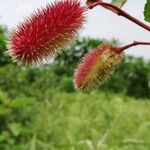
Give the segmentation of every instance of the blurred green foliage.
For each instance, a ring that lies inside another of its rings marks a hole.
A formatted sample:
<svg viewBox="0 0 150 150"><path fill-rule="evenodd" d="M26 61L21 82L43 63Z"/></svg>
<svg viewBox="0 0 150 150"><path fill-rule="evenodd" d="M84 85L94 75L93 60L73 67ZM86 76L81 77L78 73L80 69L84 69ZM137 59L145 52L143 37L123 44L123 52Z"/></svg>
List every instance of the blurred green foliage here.
<svg viewBox="0 0 150 150"><path fill-rule="evenodd" d="M1 27L0 25L0 66L2 66L11 62L10 59L10 58L7 53L7 49L6 46L7 42L6 44L7 38L6 34L7 30L5 27Z"/></svg>
<svg viewBox="0 0 150 150"><path fill-rule="evenodd" d="M98 45L109 41L85 38L77 40L75 44L67 51L62 55L57 57L53 64L45 65L41 67L28 69L23 67L17 66L11 62L10 57L7 56L6 51L6 42L7 36L4 28L0 28L0 90L0 150L56 150L60 149L65 150L69 150L73 149L78 150L131 150L150 150L150 136L148 132L150 128L150 118L149 116L150 104L148 100L150 95L150 89L149 85L150 79L150 62L146 62L141 58L135 58L130 56L126 56L113 75L104 85L95 91L92 91L87 93L75 92L72 81L74 69L77 64L83 55ZM117 44L119 43L114 40L110 43ZM130 98L124 95L126 94L136 98ZM139 101L134 99L139 97ZM117 95L111 93L119 93Z"/></svg>
<svg viewBox="0 0 150 150"><path fill-rule="evenodd" d="M3 91L0 92L0 101L1 105L0 120L0 150L5 150L60 150L58 149L67 150L73 149L78 150L108 150L112 149L117 150L150 150L150 137L149 133L150 125L150 117L149 113L150 105L149 101L138 101L132 98L129 98L122 95L117 95L95 91L88 93L77 92L75 93L69 93L62 90L48 88L44 93L39 90L40 98L38 95L34 98L30 96L17 96L12 99Z"/></svg>

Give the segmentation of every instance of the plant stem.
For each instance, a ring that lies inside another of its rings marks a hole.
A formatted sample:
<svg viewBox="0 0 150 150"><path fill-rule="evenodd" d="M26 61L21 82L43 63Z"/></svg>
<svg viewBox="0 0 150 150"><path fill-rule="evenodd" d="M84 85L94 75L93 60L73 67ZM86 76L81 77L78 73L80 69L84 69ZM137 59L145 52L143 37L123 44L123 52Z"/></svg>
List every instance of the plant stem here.
<svg viewBox="0 0 150 150"><path fill-rule="evenodd" d="M147 25L142 22L129 14L123 10L118 7L111 4L112 3L107 3L100 1L96 1L98 2L91 2L88 4L88 8L91 9L99 5L113 12L114 13L115 13L120 16L122 16L133 22L143 28L149 31L150 31L150 26Z"/></svg>
<svg viewBox="0 0 150 150"><path fill-rule="evenodd" d="M131 43L124 46L118 48L118 52L121 52L131 47L139 45L150 45L150 42L145 42L135 41Z"/></svg>

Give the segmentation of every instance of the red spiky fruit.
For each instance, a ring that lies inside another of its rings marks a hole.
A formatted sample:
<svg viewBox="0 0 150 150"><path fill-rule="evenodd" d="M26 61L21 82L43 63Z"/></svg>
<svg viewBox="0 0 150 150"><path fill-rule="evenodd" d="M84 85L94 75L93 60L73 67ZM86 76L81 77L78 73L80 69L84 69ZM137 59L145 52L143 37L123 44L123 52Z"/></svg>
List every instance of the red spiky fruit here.
<svg viewBox="0 0 150 150"><path fill-rule="evenodd" d="M100 46L91 51L83 57L80 64L77 67L75 71L74 78L74 83L75 89L82 90L88 90L97 86L101 85L110 75L113 71L117 64L121 61L122 57L122 52L119 52L119 49L109 44L105 44L105 45Z"/></svg>
<svg viewBox="0 0 150 150"><path fill-rule="evenodd" d="M45 8L41 10L39 10L19 26L12 32L8 46L9 46L9 51L10 55L14 58L15 61L24 65L29 66L34 65L32 64L37 64L46 60L46 61L52 58L56 53L60 53L64 48L74 40L78 32L82 27L83 24L85 20L85 8L81 6L80 2L77 0L60 0L62 1L58 1L51 5L49 5Z"/></svg>

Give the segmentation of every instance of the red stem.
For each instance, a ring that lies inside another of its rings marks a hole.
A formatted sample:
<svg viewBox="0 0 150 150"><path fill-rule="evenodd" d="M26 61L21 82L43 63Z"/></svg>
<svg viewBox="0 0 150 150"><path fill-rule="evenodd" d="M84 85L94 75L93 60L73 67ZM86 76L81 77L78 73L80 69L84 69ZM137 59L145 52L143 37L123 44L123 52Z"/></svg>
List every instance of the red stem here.
<svg viewBox="0 0 150 150"><path fill-rule="evenodd" d="M112 3L107 3L100 1L96 1L98 2L92 2L88 4L88 8L91 9L99 5L117 14L120 16L122 16L133 22L138 25L147 30L150 31L150 26L147 25L142 22L129 14L118 7L111 4Z"/></svg>
<svg viewBox="0 0 150 150"><path fill-rule="evenodd" d="M126 45L118 48L118 52L121 52L131 47L139 45L150 45L150 42L146 42L134 41L134 42Z"/></svg>

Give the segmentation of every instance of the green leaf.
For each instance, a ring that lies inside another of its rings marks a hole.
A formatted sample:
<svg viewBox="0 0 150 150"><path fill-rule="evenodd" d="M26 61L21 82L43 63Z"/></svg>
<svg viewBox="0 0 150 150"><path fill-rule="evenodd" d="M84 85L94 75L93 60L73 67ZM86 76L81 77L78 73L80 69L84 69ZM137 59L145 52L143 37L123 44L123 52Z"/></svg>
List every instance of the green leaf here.
<svg viewBox="0 0 150 150"><path fill-rule="evenodd" d="M18 123L12 122L14 123L10 123L8 126L10 130L14 136L18 136L21 132L23 128L22 127L20 123Z"/></svg>
<svg viewBox="0 0 150 150"><path fill-rule="evenodd" d="M31 103L32 105L32 101L33 100L24 98L20 97L22 98L17 98L11 101L10 104L11 107L17 109L23 108L29 106Z"/></svg>
<svg viewBox="0 0 150 150"><path fill-rule="evenodd" d="M0 117L3 117L9 115L11 111L9 108L5 108L0 106Z"/></svg>
<svg viewBox="0 0 150 150"><path fill-rule="evenodd" d="M2 134L0 134L0 143L6 140L6 137Z"/></svg>
<svg viewBox="0 0 150 150"><path fill-rule="evenodd" d="M146 4L145 5L144 11L145 21L146 21L150 22L150 0L147 0Z"/></svg>
<svg viewBox="0 0 150 150"><path fill-rule="evenodd" d="M116 6L121 8L127 1L128 0L112 0L112 2L111 3Z"/></svg>
<svg viewBox="0 0 150 150"><path fill-rule="evenodd" d="M36 150L36 133L31 140L30 150Z"/></svg>

